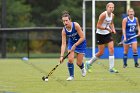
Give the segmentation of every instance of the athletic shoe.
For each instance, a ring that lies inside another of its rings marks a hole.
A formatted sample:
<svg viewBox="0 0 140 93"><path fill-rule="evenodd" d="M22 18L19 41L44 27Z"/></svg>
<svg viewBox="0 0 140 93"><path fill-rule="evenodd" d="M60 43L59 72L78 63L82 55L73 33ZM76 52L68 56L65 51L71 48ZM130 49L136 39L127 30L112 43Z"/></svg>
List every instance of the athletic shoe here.
<svg viewBox="0 0 140 93"><path fill-rule="evenodd" d="M113 68L109 70L111 71L109 72L115 73L119 73L115 68Z"/></svg>
<svg viewBox="0 0 140 93"><path fill-rule="evenodd" d="M87 60L85 64L85 68L90 74L92 71L91 69L92 67L90 64L89 65Z"/></svg>
<svg viewBox="0 0 140 93"><path fill-rule="evenodd" d="M82 69L81 70L83 78L84 77L86 76L86 69L84 68Z"/></svg>
<svg viewBox="0 0 140 93"><path fill-rule="evenodd" d="M69 81L71 81L75 78L73 76L69 76L66 80Z"/></svg>
<svg viewBox="0 0 140 93"><path fill-rule="evenodd" d="M135 65L136 68L140 68L139 64L137 62Z"/></svg>
<svg viewBox="0 0 140 93"><path fill-rule="evenodd" d="M125 64L124 63L123 68L126 68L127 66L127 64Z"/></svg>

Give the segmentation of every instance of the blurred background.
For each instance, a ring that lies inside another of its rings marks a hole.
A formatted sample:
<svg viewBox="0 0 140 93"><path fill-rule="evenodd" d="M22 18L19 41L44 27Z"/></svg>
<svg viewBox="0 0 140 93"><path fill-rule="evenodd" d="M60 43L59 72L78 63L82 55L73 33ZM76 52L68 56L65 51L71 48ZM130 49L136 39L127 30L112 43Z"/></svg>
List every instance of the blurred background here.
<svg viewBox="0 0 140 93"><path fill-rule="evenodd" d="M26 56L32 58L41 58L43 57L48 58L59 57L61 44L61 32L63 25L61 21L61 17L62 11L67 10L71 14L72 20L78 22L82 27L82 8L83 0L0 0L0 53L0 58L15 58L22 57ZM113 35L115 42L115 47L118 47L117 43L121 41L121 24L122 20L126 15L126 10L127 2L125 1L112 1L115 5L115 11L114 9L115 18L114 22L116 27L117 35ZM92 2L90 2L92 1L86 2L86 31L87 47L90 48L92 47ZM107 3L111 1L96 1L95 4L95 25L97 22L99 14L103 12L107 8L105 8ZM140 1L130 1L130 5L135 11L135 16L137 16L140 20Z"/></svg>

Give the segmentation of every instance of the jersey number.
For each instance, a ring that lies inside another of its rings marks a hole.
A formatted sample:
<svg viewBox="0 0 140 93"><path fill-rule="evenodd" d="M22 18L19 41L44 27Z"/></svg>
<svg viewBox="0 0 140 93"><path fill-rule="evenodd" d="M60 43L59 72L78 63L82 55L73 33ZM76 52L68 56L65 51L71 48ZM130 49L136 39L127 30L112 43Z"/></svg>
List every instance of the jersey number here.
<svg viewBox="0 0 140 93"><path fill-rule="evenodd" d="M130 26L130 30L128 31L133 32L135 31L135 26Z"/></svg>

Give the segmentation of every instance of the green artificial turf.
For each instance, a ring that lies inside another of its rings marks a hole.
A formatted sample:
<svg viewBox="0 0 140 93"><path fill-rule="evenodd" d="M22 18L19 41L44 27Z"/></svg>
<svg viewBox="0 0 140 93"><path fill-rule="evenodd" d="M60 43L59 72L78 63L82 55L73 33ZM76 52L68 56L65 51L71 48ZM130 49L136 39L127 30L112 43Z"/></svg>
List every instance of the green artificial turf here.
<svg viewBox="0 0 140 93"><path fill-rule="evenodd" d="M81 72L78 66L75 63L75 76L74 81L65 81L68 76L67 63L66 65L67 60L57 68L55 72L49 77L49 81L47 82L41 81L41 77L45 75L45 73L42 73L32 66L32 65L24 63L21 59L0 59L0 93L139 93L140 89L140 68L135 68L134 65L133 59L128 59L128 68L122 68L122 59L116 59L115 66L119 72L120 73L110 73L108 69L108 64L109 64L107 59L103 59L99 60L93 64L93 69L92 73L87 73L86 77L81 77ZM50 59L29 59L29 61L40 69L45 71L47 74L54 67L58 64L59 60L60 59L52 59L48 58Z"/></svg>

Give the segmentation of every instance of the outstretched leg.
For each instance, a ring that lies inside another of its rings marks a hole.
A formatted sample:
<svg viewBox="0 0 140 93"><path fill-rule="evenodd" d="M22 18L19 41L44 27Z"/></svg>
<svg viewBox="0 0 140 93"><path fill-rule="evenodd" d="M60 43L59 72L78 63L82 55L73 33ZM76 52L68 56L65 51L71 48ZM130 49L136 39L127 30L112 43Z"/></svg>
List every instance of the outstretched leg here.
<svg viewBox="0 0 140 93"><path fill-rule="evenodd" d="M100 50L96 53L97 54L93 56L90 60L86 62L85 66L88 72L92 72L91 69L92 64L98 59L99 59L100 56L103 55L105 46L103 43L102 45L98 45L98 50Z"/></svg>

